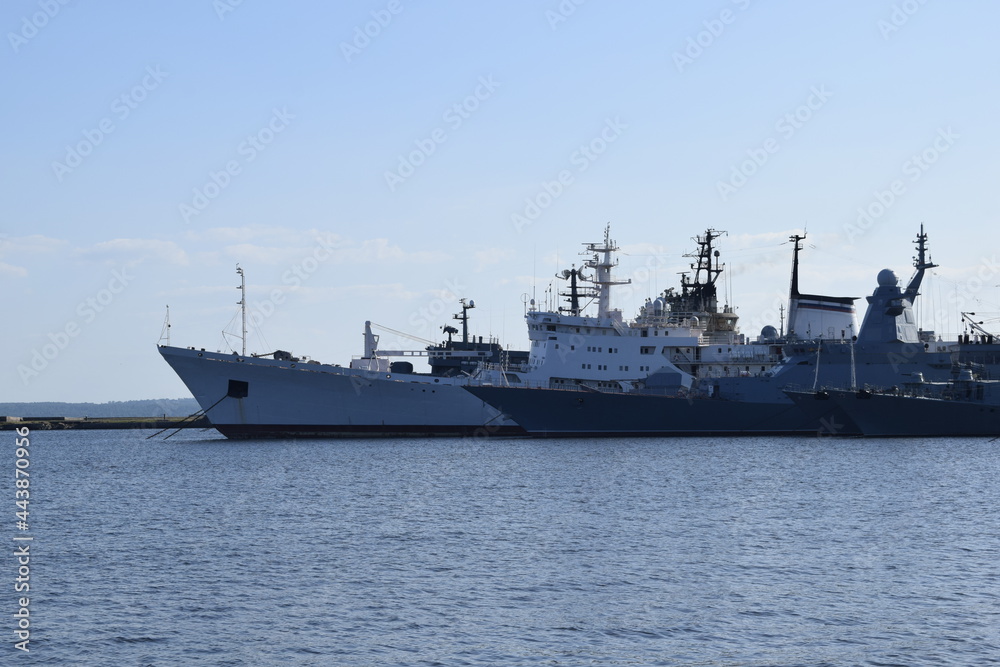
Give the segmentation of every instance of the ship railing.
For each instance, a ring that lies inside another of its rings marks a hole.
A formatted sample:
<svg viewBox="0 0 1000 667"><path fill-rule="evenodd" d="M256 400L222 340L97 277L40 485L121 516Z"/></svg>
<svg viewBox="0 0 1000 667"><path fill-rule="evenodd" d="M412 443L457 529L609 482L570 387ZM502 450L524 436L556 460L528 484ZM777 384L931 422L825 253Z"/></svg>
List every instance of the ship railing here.
<svg viewBox="0 0 1000 667"><path fill-rule="evenodd" d="M707 332L700 335L700 343L704 345L729 345L736 346L747 345L750 343L742 342L733 339L739 339L743 335L736 331L720 331L716 332Z"/></svg>
<svg viewBox="0 0 1000 667"><path fill-rule="evenodd" d="M843 392L867 392L875 394L918 396L931 396L939 394L931 389L939 383L908 383L902 382L898 385L884 385L868 383L862 383L853 389L845 384L820 384L815 388L811 385L804 385L796 383L788 383L782 388L789 391L804 392L834 391Z"/></svg>
<svg viewBox="0 0 1000 667"><path fill-rule="evenodd" d="M477 371L515 372L522 373L528 372L529 368L528 364L497 363L495 362L480 362L477 368Z"/></svg>
<svg viewBox="0 0 1000 667"><path fill-rule="evenodd" d="M779 355L769 354L756 354L740 355L735 353L728 359L732 364L746 363L750 364L763 363L776 364L781 362L785 358ZM720 362L711 362L715 364Z"/></svg>
<svg viewBox="0 0 1000 667"><path fill-rule="evenodd" d="M972 381L964 385L956 384L952 382L942 381L940 382L902 382L897 385L875 385L866 383L854 389L843 386L820 386L819 391L845 391L866 392L871 394L923 398L931 398L949 401L983 401L985 396L984 385L981 381ZM795 387L800 391L811 391L811 388Z"/></svg>

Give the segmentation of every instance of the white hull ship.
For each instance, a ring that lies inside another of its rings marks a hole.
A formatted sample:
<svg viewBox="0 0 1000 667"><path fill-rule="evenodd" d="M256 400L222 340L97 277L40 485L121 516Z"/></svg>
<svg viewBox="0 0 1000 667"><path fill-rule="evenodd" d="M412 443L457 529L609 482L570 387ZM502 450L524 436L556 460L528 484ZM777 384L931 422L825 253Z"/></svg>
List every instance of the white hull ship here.
<svg viewBox="0 0 1000 667"><path fill-rule="evenodd" d="M392 436L506 436L527 434L515 421L464 388L470 386L578 388L607 392L629 392L639 385L664 394L684 393L703 378L765 372L781 360L779 345L746 343L736 326L737 316L729 306L718 307L715 283L724 268L711 244L720 234L711 229L699 238L693 280L683 279L680 293L670 289L655 301L649 300L635 319L625 322L620 311L611 307L612 288L629 282L613 279L615 245L606 229L604 242L585 244L583 268L564 271L560 277L569 281L568 308L537 311L533 301L526 315L530 345L529 353L505 351L495 342L469 341L467 310L475 305L462 300L462 340L451 341L457 329L445 327L450 340L426 350L433 372L414 373L410 362L390 362L391 357L407 356L407 352L378 350L378 339L366 322L364 354L345 367L300 359L281 351L262 356L209 351L160 345L159 351L186 385L212 424L229 438Z"/></svg>
<svg viewBox="0 0 1000 667"><path fill-rule="evenodd" d="M422 374L385 372L290 360L277 360L162 346L158 350L184 382L217 430L229 438L372 436L513 435L523 434L522 430L494 409L464 390L468 377L434 377Z"/></svg>

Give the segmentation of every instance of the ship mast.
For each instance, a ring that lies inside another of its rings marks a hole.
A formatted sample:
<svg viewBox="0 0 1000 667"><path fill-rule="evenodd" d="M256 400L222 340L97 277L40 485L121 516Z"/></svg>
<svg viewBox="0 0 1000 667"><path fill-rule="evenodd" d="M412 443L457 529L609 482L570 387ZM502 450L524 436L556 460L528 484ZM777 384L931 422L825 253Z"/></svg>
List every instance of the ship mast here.
<svg viewBox="0 0 1000 667"><path fill-rule="evenodd" d="M469 317L468 312L469 309L475 308L475 303L472 299L467 302L465 298L461 298L460 302L462 309L462 314L453 314L453 318L462 322L462 343L468 343L468 321Z"/></svg>
<svg viewBox="0 0 1000 667"><path fill-rule="evenodd" d="M570 304L570 308L559 308L560 312L567 312L573 316L579 316L582 310L580 305L581 289L577 280L589 280L584 275L582 269L576 269L575 265L570 269L564 270L555 277L570 281L569 289L569 293L559 293L560 296L567 297ZM593 296L585 291L581 296Z"/></svg>
<svg viewBox="0 0 1000 667"><path fill-rule="evenodd" d="M914 258L915 273L908 284L904 295L912 304L919 293L919 288L923 278L925 269L938 267L926 255L927 235L924 231L924 227L921 223L920 231L915 242L917 246L917 257Z"/></svg>
<svg viewBox="0 0 1000 667"><path fill-rule="evenodd" d="M170 327L171 327L169 319L169 304L166 307L166 314L162 329L160 338L159 342L166 341L166 345L169 346L170 344Z"/></svg>
<svg viewBox="0 0 1000 667"><path fill-rule="evenodd" d="M241 280L241 284L236 288L241 290L241 299L237 304L241 306L242 326L241 332L242 348L242 356L246 357L246 343L247 337L246 314L246 294L245 277L243 269L237 264L237 272L240 276Z"/></svg>
<svg viewBox="0 0 1000 667"><path fill-rule="evenodd" d="M707 229L703 238L699 236L693 237L699 247L697 253L688 253L683 256L696 259L697 263L691 263L690 267L694 272L694 282L687 281L687 273L682 273L682 296L690 296L694 300L692 312L707 312L712 313L717 311L717 292L716 283L724 268L720 260L720 254L718 250L713 250L712 242L727 232L711 229ZM706 277L702 278L703 271Z"/></svg>
<svg viewBox="0 0 1000 667"><path fill-rule="evenodd" d="M793 259L790 288L789 293L789 301L788 324L789 322L788 336L793 337L796 333L794 329L796 319L798 298L800 295L798 285L799 253L801 249L800 242L806 238L805 234L801 235L795 234L788 239L794 244L793 253Z"/></svg>
<svg viewBox="0 0 1000 667"><path fill-rule="evenodd" d="M612 279L612 269L617 265L617 261L612 259L612 254L619 249L610 238L610 223L606 226L603 244L597 243L586 244L586 252L581 254L593 253L592 257L584 262L585 267L594 269L595 274L591 281L596 287L598 299L598 318L609 317L611 311L610 302L610 287L616 285L623 285L630 284L632 280L616 281Z"/></svg>

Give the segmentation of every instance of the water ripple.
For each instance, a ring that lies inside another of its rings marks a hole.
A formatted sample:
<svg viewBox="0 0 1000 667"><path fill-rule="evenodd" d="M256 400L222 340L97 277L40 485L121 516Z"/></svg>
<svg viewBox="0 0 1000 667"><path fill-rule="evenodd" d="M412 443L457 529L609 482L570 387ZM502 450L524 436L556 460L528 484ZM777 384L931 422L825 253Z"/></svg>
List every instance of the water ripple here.
<svg viewBox="0 0 1000 667"><path fill-rule="evenodd" d="M33 547L32 652L24 664L276 665L846 665L996 664L1000 653L1000 536L996 530L1000 485L995 476L1000 450L984 440L800 440L790 439L583 441L322 441L230 442L185 432L165 442L144 441L144 433L67 431L38 434L31 489L38 533Z"/></svg>

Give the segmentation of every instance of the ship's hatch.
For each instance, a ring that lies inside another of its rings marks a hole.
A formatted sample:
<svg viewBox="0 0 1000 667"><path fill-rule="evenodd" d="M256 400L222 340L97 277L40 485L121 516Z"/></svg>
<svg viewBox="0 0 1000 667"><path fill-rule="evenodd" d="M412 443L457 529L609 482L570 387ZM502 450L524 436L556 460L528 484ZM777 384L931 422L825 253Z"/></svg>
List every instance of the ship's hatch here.
<svg viewBox="0 0 1000 667"><path fill-rule="evenodd" d="M228 387L227 396L234 398L244 398L248 396L248 390L249 386L247 381L242 381L234 380L230 379Z"/></svg>

